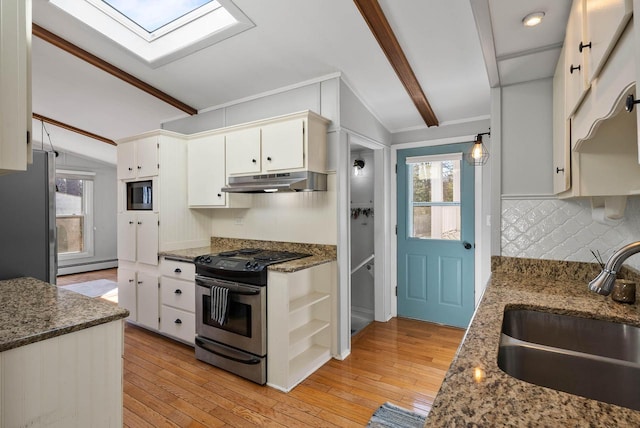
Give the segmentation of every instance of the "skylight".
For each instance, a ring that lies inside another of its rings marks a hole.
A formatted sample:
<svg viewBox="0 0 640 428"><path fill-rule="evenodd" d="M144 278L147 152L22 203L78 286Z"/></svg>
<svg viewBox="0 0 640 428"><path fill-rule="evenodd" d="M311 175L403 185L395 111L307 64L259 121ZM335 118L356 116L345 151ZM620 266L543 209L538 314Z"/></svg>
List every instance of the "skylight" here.
<svg viewBox="0 0 640 428"><path fill-rule="evenodd" d="M150 33L207 4L214 0L180 0L182 1L168 0L101 0L105 3Z"/></svg>
<svg viewBox="0 0 640 428"><path fill-rule="evenodd" d="M53 4L87 25L113 40L145 61L154 68L168 63L214 44L254 26L252 22L233 4L232 0L48 0Z"/></svg>

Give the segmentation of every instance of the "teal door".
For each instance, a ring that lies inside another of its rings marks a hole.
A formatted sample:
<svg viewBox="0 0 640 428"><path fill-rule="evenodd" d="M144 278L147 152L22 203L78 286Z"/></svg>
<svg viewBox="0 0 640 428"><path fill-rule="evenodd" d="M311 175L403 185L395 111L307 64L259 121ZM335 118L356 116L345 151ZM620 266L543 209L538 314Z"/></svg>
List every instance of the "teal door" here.
<svg viewBox="0 0 640 428"><path fill-rule="evenodd" d="M463 156L470 148L472 143L398 150L397 163L398 227L397 233L398 269L397 295L399 316L466 328L474 311L474 167L465 162Z"/></svg>

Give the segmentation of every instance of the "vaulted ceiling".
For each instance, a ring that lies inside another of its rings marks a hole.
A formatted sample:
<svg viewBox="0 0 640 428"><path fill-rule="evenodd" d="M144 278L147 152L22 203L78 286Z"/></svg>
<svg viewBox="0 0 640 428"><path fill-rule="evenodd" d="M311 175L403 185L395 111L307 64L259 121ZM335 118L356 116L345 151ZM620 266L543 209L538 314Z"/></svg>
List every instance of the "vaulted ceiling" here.
<svg viewBox="0 0 640 428"><path fill-rule="evenodd" d="M234 0L236 4L256 26L239 34L165 65L154 69L96 31L45 0L33 0L33 22L196 109L205 109L339 72L370 110L390 132L424 128L425 123L354 3L346 0ZM380 5L441 126L490 117L490 87L551 75L559 52L569 7L570 0L379 0ZM163 122L187 115L183 112L34 36L33 43L33 111L113 140L157 128ZM542 26L526 30L521 24L522 17L533 10L542 10L548 13Z"/></svg>

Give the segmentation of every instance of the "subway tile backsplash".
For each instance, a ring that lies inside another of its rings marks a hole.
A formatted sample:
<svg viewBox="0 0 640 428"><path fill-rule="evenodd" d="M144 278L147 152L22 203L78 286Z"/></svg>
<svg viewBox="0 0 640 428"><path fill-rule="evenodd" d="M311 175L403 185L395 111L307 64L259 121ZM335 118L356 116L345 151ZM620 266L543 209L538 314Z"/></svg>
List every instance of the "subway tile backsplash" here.
<svg viewBox="0 0 640 428"><path fill-rule="evenodd" d="M602 224L592 219L590 199L570 200L544 199L502 199L501 252L503 256L587 262L596 262L590 250L599 251L605 261L613 252L627 243L640 240L640 197L628 197L624 219L614 224ZM625 264L640 270L640 254L628 258Z"/></svg>

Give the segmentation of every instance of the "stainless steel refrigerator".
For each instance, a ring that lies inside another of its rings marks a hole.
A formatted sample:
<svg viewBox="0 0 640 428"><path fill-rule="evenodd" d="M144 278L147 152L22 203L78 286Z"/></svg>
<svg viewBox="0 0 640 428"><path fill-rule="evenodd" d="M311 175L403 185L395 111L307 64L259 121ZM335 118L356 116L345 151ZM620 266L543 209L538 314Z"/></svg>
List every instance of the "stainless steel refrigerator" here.
<svg viewBox="0 0 640 428"><path fill-rule="evenodd" d="M28 165L27 171L16 172L0 176L0 280L28 276L55 284L57 267L55 191L55 153L33 150L33 164Z"/></svg>

